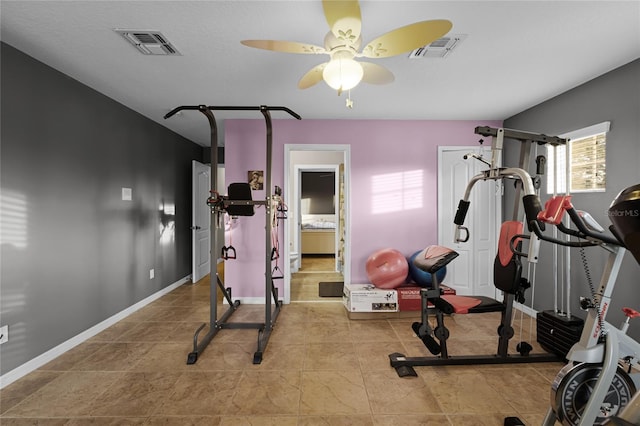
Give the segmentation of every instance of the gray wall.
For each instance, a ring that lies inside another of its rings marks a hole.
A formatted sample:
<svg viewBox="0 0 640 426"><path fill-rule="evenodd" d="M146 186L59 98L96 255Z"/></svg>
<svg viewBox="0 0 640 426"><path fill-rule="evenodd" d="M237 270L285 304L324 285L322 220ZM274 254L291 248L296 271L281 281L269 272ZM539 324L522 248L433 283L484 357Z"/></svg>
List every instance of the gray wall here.
<svg viewBox="0 0 640 426"><path fill-rule="evenodd" d="M573 194L573 203L576 208L588 211L606 228L610 225L607 215L607 209L619 191L640 181L640 60L636 60L506 120L504 126L508 128L544 133L551 135L565 133L605 121L611 121L611 129L607 135L606 156L607 167L606 174L606 192ZM612 305L608 312L608 320L617 326L623 318L620 309L624 306L640 309L640 295L638 279L639 267L631 255L627 253L618 279ZM540 310L553 308L551 264L555 261L550 257L549 243L544 243L540 263L537 269L537 284L535 296L535 309ZM571 251L572 291L572 313L583 318L585 313L578 309L578 296L589 296L589 291L578 249ZM585 250L594 282L597 287L607 257L603 249L591 248ZM507 147L505 157L507 166L517 164L517 152ZM508 213L513 205L513 193L508 193L504 205ZM640 339L640 326L630 327L630 333L636 339ZM545 180L541 197L544 202L548 197L544 192Z"/></svg>
<svg viewBox="0 0 640 426"><path fill-rule="evenodd" d="M1 157L0 182L2 191L0 208L1 228L0 324L10 326L10 341L0 346L1 370L4 374L152 294L190 274L191 238L191 159L202 160L202 148L120 104L2 43L1 48ZM122 187L133 188L132 201L121 201ZM148 278L150 268L155 268L155 279Z"/></svg>

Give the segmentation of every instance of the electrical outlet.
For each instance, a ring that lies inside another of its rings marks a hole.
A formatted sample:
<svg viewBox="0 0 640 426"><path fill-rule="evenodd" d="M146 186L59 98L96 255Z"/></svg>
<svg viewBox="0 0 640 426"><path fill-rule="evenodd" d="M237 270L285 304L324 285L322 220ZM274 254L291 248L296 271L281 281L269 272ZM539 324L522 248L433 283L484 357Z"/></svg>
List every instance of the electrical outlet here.
<svg viewBox="0 0 640 426"><path fill-rule="evenodd" d="M149 279L154 279L155 273L154 269L150 269L149 274Z"/></svg>
<svg viewBox="0 0 640 426"><path fill-rule="evenodd" d="M6 326L0 327L0 344L6 343L7 342L9 338L8 329L8 325Z"/></svg>

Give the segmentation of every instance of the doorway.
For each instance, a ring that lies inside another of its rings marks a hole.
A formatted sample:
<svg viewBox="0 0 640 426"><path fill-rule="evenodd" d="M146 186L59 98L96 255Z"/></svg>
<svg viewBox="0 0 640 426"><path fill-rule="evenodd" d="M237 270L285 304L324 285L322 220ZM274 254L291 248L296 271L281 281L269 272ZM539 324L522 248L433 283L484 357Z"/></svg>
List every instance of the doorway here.
<svg viewBox="0 0 640 426"><path fill-rule="evenodd" d="M342 272L338 254L340 250L339 244L340 238L338 227L340 217L338 201L340 192L339 183L339 170L340 164L319 165L295 164L294 186L297 190L296 203L297 237L298 244L293 244L293 253L298 253L297 257L292 259L292 273L299 272ZM337 155L336 161L342 161L341 155ZM294 153L294 162L296 157Z"/></svg>
<svg viewBox="0 0 640 426"><path fill-rule="evenodd" d="M315 300L331 301L342 300L335 297L321 296L320 283L345 283L350 279L349 219L349 177L350 147L346 145L285 145L285 199L289 209L287 223L284 230L284 257L290 261L285 262L284 303ZM311 181L311 195L306 187L303 192L303 180L308 177ZM325 195L313 194L319 192Z"/></svg>

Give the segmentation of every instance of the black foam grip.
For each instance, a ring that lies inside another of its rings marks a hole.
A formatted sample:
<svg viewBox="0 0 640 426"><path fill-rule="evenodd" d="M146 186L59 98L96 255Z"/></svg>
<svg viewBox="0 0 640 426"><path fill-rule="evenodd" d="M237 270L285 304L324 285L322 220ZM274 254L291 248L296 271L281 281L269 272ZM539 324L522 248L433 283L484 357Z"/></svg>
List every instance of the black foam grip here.
<svg viewBox="0 0 640 426"><path fill-rule="evenodd" d="M422 341L425 346L433 355L438 355L441 351L441 347L439 343L431 336L427 335L421 338Z"/></svg>
<svg viewBox="0 0 640 426"><path fill-rule="evenodd" d="M420 327L421 327L421 323L417 322L413 322L415 323L412 323L412 328L414 332L416 335L417 336L421 338Z"/></svg>
<svg viewBox="0 0 640 426"><path fill-rule="evenodd" d="M530 195L525 195L523 198L523 203L527 221L527 224L529 231L534 231L531 224L533 221L537 221L537 217L538 213L542 211L540 200L538 196L534 194ZM544 223L538 222L540 230L544 231L545 227Z"/></svg>
<svg viewBox="0 0 640 426"><path fill-rule="evenodd" d="M429 299L429 303L430 302L439 310L445 314L449 315L450 314L454 313L455 310L453 306L448 302L442 298L432 298L434 299Z"/></svg>
<svg viewBox="0 0 640 426"><path fill-rule="evenodd" d="M422 324L417 322L412 323L412 328L416 335L421 339L423 343L433 355L437 355L441 352L441 348L438 342L429 334L422 334L420 331L422 327Z"/></svg>
<svg viewBox="0 0 640 426"><path fill-rule="evenodd" d="M461 200L460 200L456 214L454 220L454 224L459 225L460 225L464 224L464 220L465 220L468 209L469 209L470 203L469 201Z"/></svg>
<svg viewBox="0 0 640 426"><path fill-rule="evenodd" d="M536 174L539 175L544 175L546 170L546 157L542 155L538 155L536 158Z"/></svg>

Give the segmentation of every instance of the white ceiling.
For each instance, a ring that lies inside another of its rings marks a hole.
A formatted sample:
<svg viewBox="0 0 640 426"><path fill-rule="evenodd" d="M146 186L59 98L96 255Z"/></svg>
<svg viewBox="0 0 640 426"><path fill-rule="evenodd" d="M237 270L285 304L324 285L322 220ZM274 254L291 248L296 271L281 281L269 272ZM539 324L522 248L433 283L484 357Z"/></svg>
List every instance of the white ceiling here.
<svg viewBox="0 0 640 426"><path fill-rule="evenodd" d="M166 120L162 116L178 105L287 106L306 119L410 119L461 120L504 119L640 57L640 1L361 1L362 35L364 43L395 28L422 20L447 19L453 22L451 33L468 36L446 59L408 59L408 54L377 60L395 74L395 82L384 86L362 84L351 91L354 109L345 108L346 93L340 97L323 83L300 91L296 82L311 68L327 60L325 56L289 54L252 49L239 44L242 39L289 40L321 45L328 28L320 1L0 1L1 40L194 141L205 146L209 144L209 127L203 115L192 110ZM183 55L179 56L144 56L112 30L117 28L161 31ZM258 112L219 112L217 118L262 118ZM273 119L288 117L285 113L273 112Z"/></svg>

